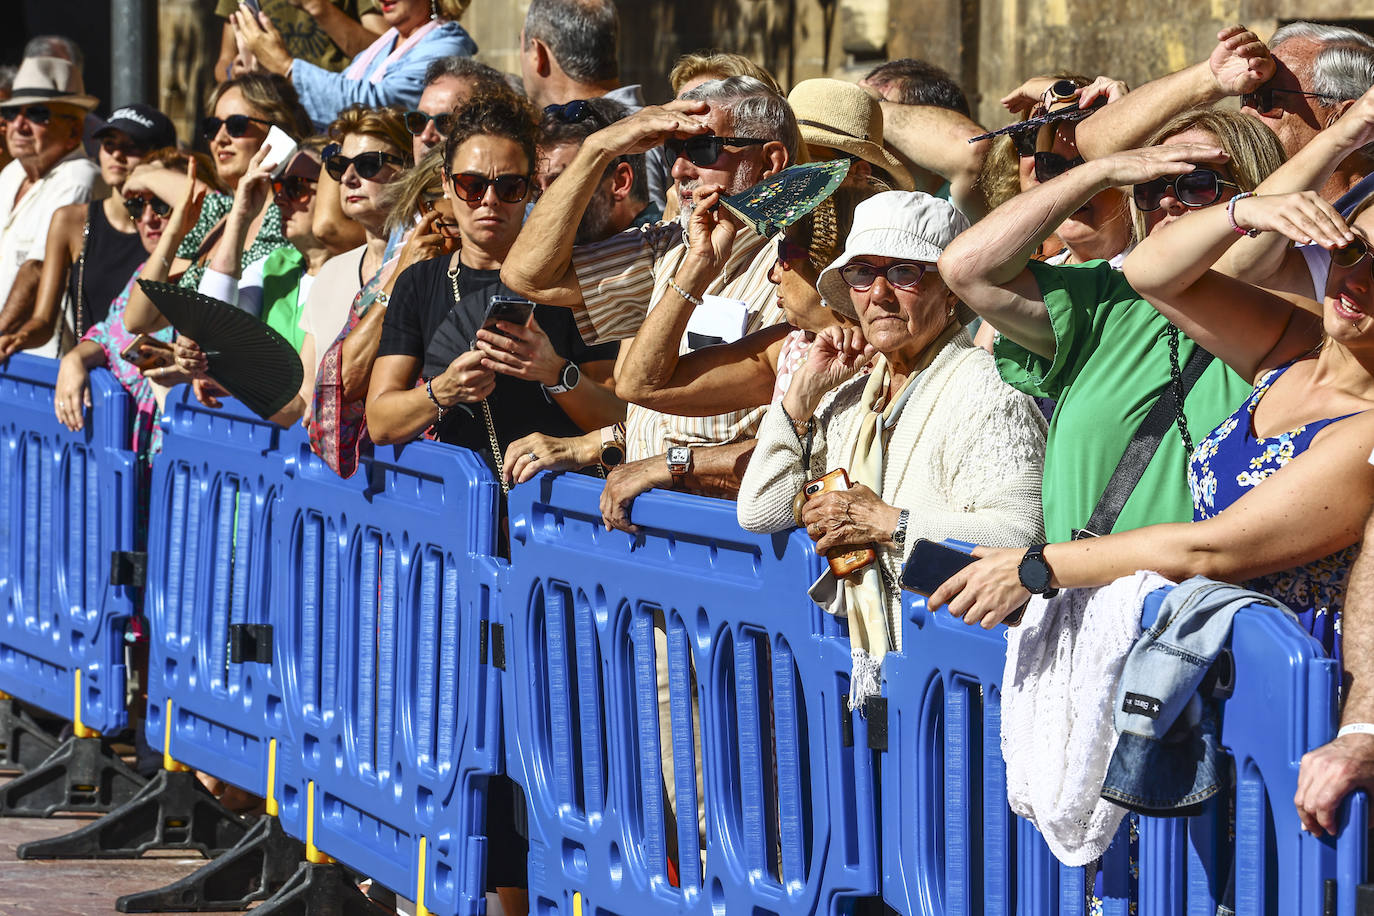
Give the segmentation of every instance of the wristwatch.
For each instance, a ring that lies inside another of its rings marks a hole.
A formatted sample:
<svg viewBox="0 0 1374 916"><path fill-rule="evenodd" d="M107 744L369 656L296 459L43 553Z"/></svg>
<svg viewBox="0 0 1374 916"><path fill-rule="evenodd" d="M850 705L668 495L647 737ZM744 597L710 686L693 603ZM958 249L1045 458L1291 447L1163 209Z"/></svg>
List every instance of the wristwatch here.
<svg viewBox="0 0 1374 916"><path fill-rule="evenodd" d="M687 446L673 446L668 448L666 456L667 467L675 485L681 482L690 471L692 467L692 449Z"/></svg>
<svg viewBox="0 0 1374 916"><path fill-rule="evenodd" d="M1058 589L1051 587L1052 571L1042 555L1046 544L1029 547L1018 566L1018 578L1023 587L1032 593L1051 598L1058 594Z"/></svg>
<svg viewBox="0 0 1374 916"><path fill-rule="evenodd" d="M899 552L903 550L906 537L909 518L909 510L902 509L899 514L898 524L891 534L891 539L895 547Z"/></svg>
<svg viewBox="0 0 1374 916"><path fill-rule="evenodd" d="M551 386L543 386L544 390L552 394L565 393L574 389L580 381L580 368L569 359L561 370L558 382Z"/></svg>
<svg viewBox="0 0 1374 916"><path fill-rule="evenodd" d="M623 423L618 423L611 426L603 427L601 431L602 440L600 456L600 464L607 469L620 465L625 460L625 429Z"/></svg>

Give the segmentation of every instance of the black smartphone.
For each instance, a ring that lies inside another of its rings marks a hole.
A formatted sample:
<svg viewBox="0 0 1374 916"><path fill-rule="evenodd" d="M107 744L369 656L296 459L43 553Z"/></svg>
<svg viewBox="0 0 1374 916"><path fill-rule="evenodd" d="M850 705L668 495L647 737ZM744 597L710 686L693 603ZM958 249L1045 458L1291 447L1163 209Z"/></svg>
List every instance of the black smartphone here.
<svg viewBox="0 0 1374 916"><path fill-rule="evenodd" d="M976 558L965 552L938 542L919 538L913 545L907 562L903 569L901 585L905 589L927 596L931 594L942 584L960 570L976 561Z"/></svg>
<svg viewBox="0 0 1374 916"><path fill-rule="evenodd" d="M510 337L497 329L495 323L499 320L519 325L525 325L531 316L534 303L524 299L499 295L491 297L481 328Z"/></svg>

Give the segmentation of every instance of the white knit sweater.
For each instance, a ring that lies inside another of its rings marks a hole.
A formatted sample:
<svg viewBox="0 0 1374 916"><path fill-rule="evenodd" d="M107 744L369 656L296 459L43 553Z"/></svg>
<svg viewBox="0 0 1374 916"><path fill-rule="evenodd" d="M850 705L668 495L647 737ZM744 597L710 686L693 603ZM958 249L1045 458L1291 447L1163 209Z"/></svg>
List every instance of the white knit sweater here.
<svg viewBox="0 0 1374 916"><path fill-rule="evenodd" d="M883 484L879 495L885 503L910 511L905 549L900 557L891 546L878 550L888 583L888 611L894 649L900 649L900 571L914 540L952 538L989 546L1025 546L1042 542L1041 484L1046 423L1032 399L1002 383L991 356L973 345L967 332L961 332L949 342L920 377L887 442ZM809 478L802 470L800 439L779 403L767 411L758 433L758 443L742 481L737 504L738 521L745 529L773 533L794 527L793 499ZM844 465L863 416L860 401L867 378L860 376L836 388L818 408L812 460L817 475Z"/></svg>

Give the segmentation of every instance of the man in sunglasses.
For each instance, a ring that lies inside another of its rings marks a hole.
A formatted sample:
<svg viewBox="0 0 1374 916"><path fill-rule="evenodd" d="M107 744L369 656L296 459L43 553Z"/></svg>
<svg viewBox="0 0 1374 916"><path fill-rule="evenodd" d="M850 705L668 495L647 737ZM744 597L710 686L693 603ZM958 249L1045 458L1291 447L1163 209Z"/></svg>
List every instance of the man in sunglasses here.
<svg viewBox="0 0 1374 916"><path fill-rule="evenodd" d="M97 165L88 159L80 146L84 116L96 106L97 100L83 92L80 71L73 62L53 57L29 57L22 62L13 84L12 96L0 106L0 117L6 124L6 143L15 159L0 172L0 302L0 335L16 331L32 315L52 214L63 205L87 202L100 173Z"/></svg>
<svg viewBox="0 0 1374 916"><path fill-rule="evenodd" d="M442 144L452 125L453 113L467 103L477 88L507 89L507 85L501 73L490 66L465 56L448 56L433 61L425 72L423 89L416 107L405 114L405 125L413 137L413 161L419 163L429 151Z"/></svg>

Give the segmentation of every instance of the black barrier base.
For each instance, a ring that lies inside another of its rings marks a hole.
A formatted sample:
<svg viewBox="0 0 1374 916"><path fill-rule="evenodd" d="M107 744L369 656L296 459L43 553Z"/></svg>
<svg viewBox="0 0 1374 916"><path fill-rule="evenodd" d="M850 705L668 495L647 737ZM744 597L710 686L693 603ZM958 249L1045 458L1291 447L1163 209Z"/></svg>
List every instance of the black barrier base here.
<svg viewBox="0 0 1374 916"><path fill-rule="evenodd" d="M45 730L14 699L4 698L0 700L0 770L13 770L26 771L41 765L59 747L59 739Z"/></svg>
<svg viewBox="0 0 1374 916"><path fill-rule="evenodd" d="M17 817L46 817L58 812L81 812L106 813L122 805L138 793L147 782L117 756L101 738L72 737L63 742L51 755L19 777L0 787L0 816Z"/></svg>
<svg viewBox="0 0 1374 916"><path fill-rule="evenodd" d="M18 859L135 858L152 849L175 849L196 850L211 858L237 844L250 830L252 821L231 812L203 787L193 772L162 770L135 796L115 810L83 827L65 835L20 845L16 851Z"/></svg>
<svg viewBox="0 0 1374 916"><path fill-rule="evenodd" d="M304 845L284 833L276 817L264 816L235 846L187 877L158 889L118 897L115 907L121 913L244 910L251 902L265 899L275 893L292 877L304 855Z"/></svg>
<svg viewBox="0 0 1374 916"><path fill-rule="evenodd" d="M1356 887L1356 901L1355 912L1356 916L1374 916L1374 884L1363 884Z"/></svg>
<svg viewBox="0 0 1374 916"><path fill-rule="evenodd" d="M393 912L373 902L357 888L346 869L337 863L323 864L303 862L284 886L271 898L251 911L254 916L384 916L392 916Z"/></svg>

